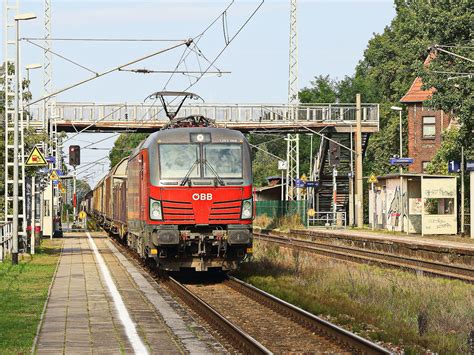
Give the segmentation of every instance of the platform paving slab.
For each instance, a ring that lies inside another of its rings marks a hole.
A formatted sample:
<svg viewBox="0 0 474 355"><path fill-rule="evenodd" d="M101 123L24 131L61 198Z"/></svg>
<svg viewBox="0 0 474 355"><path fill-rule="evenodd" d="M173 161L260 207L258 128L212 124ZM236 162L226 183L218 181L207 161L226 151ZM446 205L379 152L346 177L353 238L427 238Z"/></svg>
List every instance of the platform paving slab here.
<svg viewBox="0 0 474 355"><path fill-rule="evenodd" d="M134 349L128 338L115 304L99 266L93 249L86 233L65 233L63 249L36 344L35 353L40 354L97 354L134 353ZM222 353L226 350L203 328L188 317L176 302L170 296L163 293L142 270L138 270L107 238L104 233L93 233L93 240L111 275L114 283L137 331L138 336L150 353L166 354L189 353Z"/></svg>
<svg viewBox="0 0 474 355"><path fill-rule="evenodd" d="M86 234L66 235L63 249L40 331L38 335L35 352L39 354L99 354L134 353L133 348L128 339L124 327L121 322L114 303L101 273ZM143 329L158 329L163 326L162 321L154 317L149 316L149 305L144 304L143 298L139 296L140 290L130 282L126 282L127 278L126 271L122 269L117 270L114 264L114 260L108 260L113 265L107 265L112 275L116 273L120 273L114 281L120 291L121 285L128 291L122 296L132 319L137 325L138 335L146 334ZM174 335L163 330L150 337L151 341L142 338L150 353L156 353L162 350L168 353L183 353L183 349L175 339ZM106 245L100 251L104 258L108 259ZM148 314L133 313L135 308ZM129 291L134 293L134 297L127 296ZM97 238L96 243L101 244L101 238ZM132 302L137 305L132 307Z"/></svg>
<svg viewBox="0 0 474 355"><path fill-rule="evenodd" d="M398 242L402 242L427 246L441 247L462 250L474 253L474 244L460 241L458 238L451 240L443 240L432 238L428 236L423 237L419 235L412 234L408 235L399 233L395 234L389 234L375 231L353 230L348 229L344 230L325 229L312 227L306 230L310 232L324 234L328 235L343 236L371 239L375 239Z"/></svg>

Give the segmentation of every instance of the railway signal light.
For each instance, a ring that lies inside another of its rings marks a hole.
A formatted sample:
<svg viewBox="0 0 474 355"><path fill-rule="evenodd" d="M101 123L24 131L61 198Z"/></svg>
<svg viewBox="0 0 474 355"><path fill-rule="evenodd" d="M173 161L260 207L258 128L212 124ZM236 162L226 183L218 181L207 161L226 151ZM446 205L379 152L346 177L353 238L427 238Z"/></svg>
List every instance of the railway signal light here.
<svg viewBox="0 0 474 355"><path fill-rule="evenodd" d="M73 166L74 168L79 165L80 165L80 146L78 145L72 145L70 146L69 147L69 165Z"/></svg>

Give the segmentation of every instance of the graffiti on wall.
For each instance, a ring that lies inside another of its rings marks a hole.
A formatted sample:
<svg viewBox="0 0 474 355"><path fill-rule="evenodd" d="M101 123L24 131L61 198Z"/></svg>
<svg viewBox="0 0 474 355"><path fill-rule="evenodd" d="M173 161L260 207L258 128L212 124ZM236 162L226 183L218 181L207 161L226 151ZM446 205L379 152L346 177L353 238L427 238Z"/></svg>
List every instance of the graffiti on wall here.
<svg viewBox="0 0 474 355"><path fill-rule="evenodd" d="M387 217L387 224L393 227L399 227L401 223L400 224L402 217L403 219L407 218L406 199L406 192L401 193L398 185L393 192L393 196L390 192L389 196L389 207ZM402 213L402 202L403 204L403 216Z"/></svg>

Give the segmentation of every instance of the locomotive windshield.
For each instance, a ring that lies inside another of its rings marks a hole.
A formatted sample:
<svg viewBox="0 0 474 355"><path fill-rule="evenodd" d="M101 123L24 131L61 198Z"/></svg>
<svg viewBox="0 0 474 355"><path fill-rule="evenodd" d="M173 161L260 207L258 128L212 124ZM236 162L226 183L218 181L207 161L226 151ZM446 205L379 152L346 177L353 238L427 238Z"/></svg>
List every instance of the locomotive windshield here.
<svg viewBox="0 0 474 355"><path fill-rule="evenodd" d="M241 145L237 144L208 144L204 146L204 157L210 166L206 165L204 167L204 178L214 177L213 169L221 178L242 178L242 154Z"/></svg>
<svg viewBox="0 0 474 355"><path fill-rule="evenodd" d="M228 178L233 179L243 177L242 151L242 144L224 144L159 144L159 155L161 179L178 179L213 178L224 179Z"/></svg>
<svg viewBox="0 0 474 355"><path fill-rule="evenodd" d="M191 178L195 178L200 176L200 167L197 163L199 156L199 146L196 144L162 144L160 147L160 161L161 179L178 179L187 175Z"/></svg>

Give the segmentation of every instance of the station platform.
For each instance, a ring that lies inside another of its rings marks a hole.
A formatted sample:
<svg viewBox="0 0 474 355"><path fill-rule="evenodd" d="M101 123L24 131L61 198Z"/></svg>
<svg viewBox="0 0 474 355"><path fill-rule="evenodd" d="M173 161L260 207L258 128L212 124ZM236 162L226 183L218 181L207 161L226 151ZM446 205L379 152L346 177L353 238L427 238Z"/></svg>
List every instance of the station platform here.
<svg viewBox="0 0 474 355"><path fill-rule="evenodd" d="M474 241L469 238L462 238L451 236L427 236L409 235L398 233L386 233L382 231L376 231L343 229L308 228L310 229L299 229L291 230L289 235L296 237L308 238L314 240L320 240L326 242L348 244L361 248L367 249L371 249L416 257L423 259L465 265L474 267Z"/></svg>
<svg viewBox="0 0 474 355"><path fill-rule="evenodd" d="M184 309L143 271L132 264L103 233L74 232L65 234L63 248L34 346L33 352L39 354L96 354L133 353L138 354L167 353L213 353L224 352L219 343L190 317Z"/></svg>

